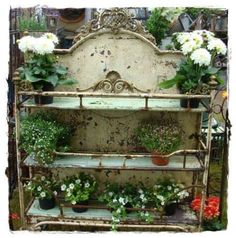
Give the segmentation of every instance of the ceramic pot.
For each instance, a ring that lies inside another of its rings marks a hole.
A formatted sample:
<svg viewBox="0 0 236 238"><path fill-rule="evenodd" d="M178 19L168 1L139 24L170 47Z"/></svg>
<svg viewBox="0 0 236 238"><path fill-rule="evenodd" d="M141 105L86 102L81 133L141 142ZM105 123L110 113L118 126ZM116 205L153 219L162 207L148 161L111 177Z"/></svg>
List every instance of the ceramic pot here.
<svg viewBox="0 0 236 238"><path fill-rule="evenodd" d="M53 197L54 198L46 199L41 199L40 197L39 202L39 204L40 208L44 210L48 210L54 208L55 206L55 198Z"/></svg>

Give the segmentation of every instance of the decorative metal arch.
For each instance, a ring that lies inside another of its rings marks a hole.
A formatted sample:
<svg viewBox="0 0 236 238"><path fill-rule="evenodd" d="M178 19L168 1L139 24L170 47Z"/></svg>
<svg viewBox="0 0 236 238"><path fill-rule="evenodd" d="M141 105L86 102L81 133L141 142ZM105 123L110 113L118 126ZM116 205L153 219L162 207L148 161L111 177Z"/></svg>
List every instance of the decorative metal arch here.
<svg viewBox="0 0 236 238"><path fill-rule="evenodd" d="M156 41L154 37L146 30L144 24L143 26L142 22L135 19L128 13L127 9L121 8L113 8L111 9L107 9L100 13L96 12L94 18L85 25L81 27L80 33L74 38L74 41L77 42L91 33L101 31L104 29L110 29L114 34L118 33L120 29L123 29L131 31L140 34L153 43L156 44Z"/></svg>

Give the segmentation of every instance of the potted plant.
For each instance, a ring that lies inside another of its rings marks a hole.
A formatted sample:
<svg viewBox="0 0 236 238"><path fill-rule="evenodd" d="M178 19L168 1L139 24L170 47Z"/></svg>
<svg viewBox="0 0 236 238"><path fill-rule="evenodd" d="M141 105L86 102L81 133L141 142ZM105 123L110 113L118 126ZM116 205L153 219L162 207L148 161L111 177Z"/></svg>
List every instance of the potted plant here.
<svg viewBox="0 0 236 238"><path fill-rule="evenodd" d="M20 148L24 150L28 154L33 154L35 158L40 165L44 165L52 163L55 159L55 155L54 151L56 150L64 151L68 150L67 142L72 132L72 128L70 126L57 122L54 118L53 114L40 113L36 113L30 115L23 119L20 128Z"/></svg>
<svg viewBox="0 0 236 238"><path fill-rule="evenodd" d="M125 219L127 217L127 213L129 213L130 212L126 209L132 207L132 199L134 194L135 188L135 187L128 183L125 184L125 186L122 186L117 183L115 183L111 184L107 183L105 189L98 199L100 201L106 203L107 207L111 210L112 216L112 230L116 230L117 229L117 225L120 223L121 219Z"/></svg>
<svg viewBox="0 0 236 238"><path fill-rule="evenodd" d="M73 176L65 178L62 185L61 186L61 191L63 192L65 201L69 202L73 205L88 205L89 203L89 199L90 199L93 192L95 191L97 183L96 182L94 176L87 174L81 172L78 176ZM72 206L72 210L79 213L87 211L87 208Z"/></svg>
<svg viewBox="0 0 236 238"><path fill-rule="evenodd" d="M25 55L25 62L23 66L19 68L20 78L27 81L31 83L34 89L40 91L54 91L54 88L59 85L65 85L72 84L76 81L73 79L68 77L68 72L67 68L57 63L57 56L53 52L55 45L59 42L57 36L51 33L44 33L41 37L37 38L32 36L25 36L18 40L19 48ZM53 102L53 97L47 96L41 96L43 97L35 96L35 103L40 104L49 104Z"/></svg>
<svg viewBox="0 0 236 238"><path fill-rule="evenodd" d="M165 123L161 122L148 122L143 121L139 125L135 132L135 136L139 145L145 148L149 152L151 153L152 160L153 164L161 166L167 165L169 162L169 154L177 150L181 143L182 139L182 135L183 131L178 124L172 121L166 121Z"/></svg>
<svg viewBox="0 0 236 238"><path fill-rule="evenodd" d="M203 209L203 224L204 230L209 230L213 231L220 230L222 229L222 225L218 220L220 213L219 209L220 201L219 197L215 196L210 196L206 198L205 203ZM201 196L196 196L192 202L191 203L190 208L198 214L196 215L199 215L201 204Z"/></svg>
<svg viewBox="0 0 236 238"><path fill-rule="evenodd" d="M170 216L174 214L175 214L175 210L178 205L178 203L189 196L189 193L185 190L184 189L184 185L182 184L176 183L175 180L166 177L162 179L157 181L157 182L153 187L151 193L151 199L153 202L155 207L165 214L166 216Z"/></svg>
<svg viewBox="0 0 236 238"><path fill-rule="evenodd" d="M215 38L213 33L205 30L195 30L197 31L190 32L178 33L174 35L173 40L177 49L181 49L181 50L185 56L178 69L175 76L171 79L161 82L159 85L160 88L166 89L176 85L179 90L181 94L208 94L210 91L210 85L212 82L220 84L224 81L220 78L219 73L220 68L214 67L215 58L220 55L225 55L227 50L226 46L222 40ZM189 107L196 108L199 104L199 100L193 99L188 100L181 100L181 107Z"/></svg>
<svg viewBox="0 0 236 238"><path fill-rule="evenodd" d="M44 176L36 175L38 176L33 177L31 181L29 181L24 185L26 190L32 192L32 195L39 200L39 204L40 208L46 210L51 209L55 207L55 197L57 194L57 186L55 180L54 180L51 178Z"/></svg>

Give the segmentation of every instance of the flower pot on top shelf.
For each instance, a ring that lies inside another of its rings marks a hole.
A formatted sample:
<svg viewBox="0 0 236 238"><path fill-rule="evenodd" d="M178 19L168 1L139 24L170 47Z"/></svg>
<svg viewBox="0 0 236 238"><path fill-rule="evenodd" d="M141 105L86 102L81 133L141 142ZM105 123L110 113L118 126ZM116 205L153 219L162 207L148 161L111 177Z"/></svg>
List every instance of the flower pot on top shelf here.
<svg viewBox="0 0 236 238"><path fill-rule="evenodd" d="M58 38L54 34L50 33L45 33L39 38L28 36L22 37L19 41L18 39L19 49L24 53L25 59L24 65L18 69L19 71L21 80L25 80L31 83L35 91L54 91L54 87L61 85L69 85L75 83L74 79L68 77L68 69L65 67L57 63L57 56L53 53L55 46L58 42ZM46 96L39 96L35 95L35 104L49 104L53 102L52 97Z"/></svg>
<svg viewBox="0 0 236 238"><path fill-rule="evenodd" d="M197 30L189 33L185 32L176 34L172 39L176 49L181 50L185 57L181 62L175 76L168 80L164 81L159 84L159 87L163 89L167 89L172 87L176 85L177 89L179 89L181 94L209 94L211 89L213 88L211 84L213 76L216 84L223 84L224 82L220 77L220 68L214 67L214 63L217 56L221 55L225 55L227 50L226 46L222 40L215 38L213 33L205 30ZM190 99L180 99L180 106L186 108L197 108L199 104L200 100L192 98Z"/></svg>
<svg viewBox="0 0 236 238"><path fill-rule="evenodd" d="M168 165L169 161L169 154L177 150L181 144L183 131L179 125L175 121L171 120L165 120L164 122L162 121L148 122L150 121L142 121L137 128L135 132L135 136L138 144L147 149L151 154L152 163L159 166L163 166Z"/></svg>

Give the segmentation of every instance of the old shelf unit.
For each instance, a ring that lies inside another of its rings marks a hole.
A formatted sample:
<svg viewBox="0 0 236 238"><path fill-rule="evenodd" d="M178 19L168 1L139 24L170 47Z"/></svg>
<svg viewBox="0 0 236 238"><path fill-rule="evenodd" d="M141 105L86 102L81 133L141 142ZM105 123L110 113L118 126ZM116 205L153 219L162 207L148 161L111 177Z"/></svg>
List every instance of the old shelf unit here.
<svg viewBox="0 0 236 238"><path fill-rule="evenodd" d="M164 94L106 94L90 93L68 92L46 92L16 91L16 120L17 150L19 185L21 216L25 227L31 225L31 229L39 229L42 225L49 224L56 224L86 226L111 227L111 212L104 207L96 206L89 206L88 212L80 213L74 213L69 206L60 202L55 208L47 211L39 209L38 201L33 199L25 209L24 205L22 167L28 166L32 175L39 165L34 161L34 155L30 155L22 162L18 146L19 139L20 113L22 109L28 110L31 108L46 109L65 109L85 111L88 110L125 110L134 111L136 110L147 111L201 113L209 110L209 106L201 104L199 108L193 109L188 108L184 109L179 106L179 100L182 98L210 98L210 96L196 95ZM61 153L57 152L57 157L54 163L45 167L49 170L55 168L70 168L110 170L162 171L190 171L196 174L200 173L203 175L201 184L203 199L206 192L208 167L209 161L209 150L211 129L209 129L206 144L199 140L199 148L195 150L184 150L176 151L170 159L170 163L166 166L159 166L153 165L150 158L150 154L143 154L87 153L83 152L75 153ZM154 229L190 231L201 230L202 212L198 218L190 209L188 205L182 205L175 215L170 217L160 217L156 214L156 218L153 224L146 224L137 219L134 211L129 214L126 221L122 221L117 228ZM35 105L32 99L32 95L54 95L54 103L45 105ZM21 95L28 95L28 99L21 101ZM209 114L209 128L211 128L211 111ZM195 188L199 186L194 184Z"/></svg>

